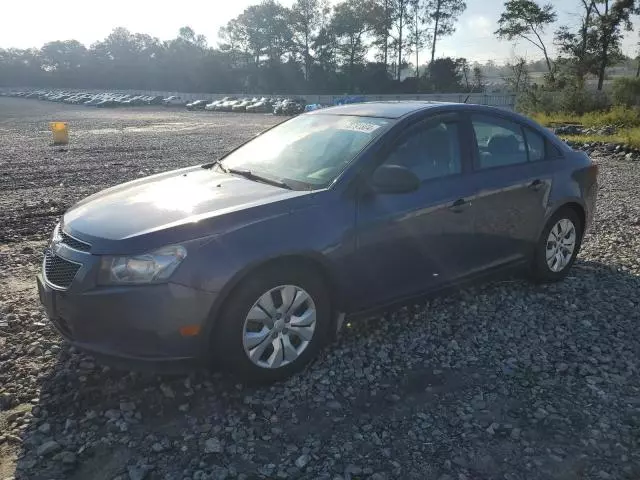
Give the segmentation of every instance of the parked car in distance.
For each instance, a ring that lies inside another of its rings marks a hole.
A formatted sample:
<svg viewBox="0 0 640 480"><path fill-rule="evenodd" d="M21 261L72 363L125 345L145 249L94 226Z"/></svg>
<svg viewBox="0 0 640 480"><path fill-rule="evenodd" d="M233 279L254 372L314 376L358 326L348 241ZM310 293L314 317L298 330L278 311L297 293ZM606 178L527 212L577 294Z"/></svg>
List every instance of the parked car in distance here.
<svg viewBox="0 0 640 480"><path fill-rule="evenodd" d="M303 99L286 99L274 107L274 114L279 115L295 115L303 113L307 102Z"/></svg>
<svg viewBox="0 0 640 480"><path fill-rule="evenodd" d="M208 100L204 100L200 99L201 100L196 100L192 102L186 104L187 111L188 110L204 110L206 106L209 102Z"/></svg>
<svg viewBox="0 0 640 480"><path fill-rule="evenodd" d="M170 96L162 100L163 105L168 106L184 106L186 103L181 97L177 96Z"/></svg>
<svg viewBox="0 0 640 480"><path fill-rule="evenodd" d="M222 105L225 103L236 99L236 97L225 97L222 99L211 102L210 106L208 110L216 111L220 111Z"/></svg>
<svg viewBox="0 0 640 480"><path fill-rule="evenodd" d="M92 97L92 98L85 102L84 103L85 106L94 106L98 103L103 100L101 97Z"/></svg>
<svg viewBox="0 0 640 480"><path fill-rule="evenodd" d="M222 100L215 100L210 103L209 103L205 106L205 110L210 111L215 111L217 106L222 103Z"/></svg>
<svg viewBox="0 0 640 480"><path fill-rule="evenodd" d="M486 106L420 102L377 102L331 107L297 116L259 135L217 161L142 178L93 194L67 211L54 231L37 281L40 298L52 323L71 343L104 359L118 359L120 364L217 362L249 380L268 381L281 379L301 369L339 329L345 315L370 312L478 279L504 269L521 268L537 282L553 282L567 277L594 213L598 170L584 152L575 151L546 129L518 114Z"/></svg>
<svg viewBox="0 0 640 480"><path fill-rule="evenodd" d="M269 99L263 99L246 107L246 111L250 113L273 113L273 102Z"/></svg>
<svg viewBox="0 0 640 480"><path fill-rule="evenodd" d="M232 111L237 112L242 112L246 111L247 106L251 105L254 101L250 99L245 99L243 100L238 102L232 106Z"/></svg>
<svg viewBox="0 0 640 480"><path fill-rule="evenodd" d="M223 111L227 112L232 111L233 106L242 101L238 99L231 99L222 102L216 107L216 111Z"/></svg>

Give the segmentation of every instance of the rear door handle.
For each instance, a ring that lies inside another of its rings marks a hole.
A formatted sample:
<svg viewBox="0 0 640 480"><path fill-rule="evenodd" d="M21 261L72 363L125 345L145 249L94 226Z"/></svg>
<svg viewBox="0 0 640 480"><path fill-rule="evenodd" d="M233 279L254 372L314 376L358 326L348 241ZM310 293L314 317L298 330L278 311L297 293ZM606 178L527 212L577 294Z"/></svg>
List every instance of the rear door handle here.
<svg viewBox="0 0 640 480"><path fill-rule="evenodd" d="M529 188L535 191L538 191L543 187L544 183L539 179L537 179L535 180L529 184Z"/></svg>
<svg viewBox="0 0 640 480"><path fill-rule="evenodd" d="M470 206L470 205L471 204L464 199L463 198L456 200L449 208L452 212L457 213L462 213L466 208Z"/></svg>

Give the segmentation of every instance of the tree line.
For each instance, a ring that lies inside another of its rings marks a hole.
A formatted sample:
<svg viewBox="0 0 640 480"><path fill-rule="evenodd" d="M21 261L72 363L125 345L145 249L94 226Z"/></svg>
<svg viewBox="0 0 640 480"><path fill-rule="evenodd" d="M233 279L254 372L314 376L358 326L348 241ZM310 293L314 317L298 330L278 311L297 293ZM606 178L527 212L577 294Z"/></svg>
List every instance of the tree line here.
<svg viewBox="0 0 640 480"><path fill-rule="evenodd" d="M587 75L594 75L598 78L597 89L602 91L606 74L606 69L625 60L621 47L624 32L633 30L632 15L640 13L640 7L635 0L580 0L576 2L580 20L578 28L573 30L566 26L561 26L554 32L554 43L559 53L558 57L552 60L548 46L542 38L546 30L556 23L557 14L552 3L542 5L530 0L510 0L505 3L505 8L498 22L498 28L495 33L498 38L510 41L518 39L524 41L537 48L544 58L547 68L546 84L552 88L563 88L569 84L582 89ZM518 59L514 68L522 70L523 59ZM640 64L636 76L640 76Z"/></svg>
<svg viewBox="0 0 640 480"><path fill-rule="evenodd" d="M465 0L345 0L332 6L325 0L296 0L290 9L274 0L264 0L248 8L221 29L217 45L209 46L206 38L187 27L181 28L176 38L164 41L146 34L135 33L116 27L108 37L87 47L75 40L49 42L39 49L0 49L0 86L32 86L72 88L136 89L199 92L301 93L412 93L417 92L482 91L485 80L481 67L462 58L437 58L438 45L441 39L454 33L459 19L466 8ZM533 0L507 0L495 34L505 41L521 40L535 45L543 55L550 84L570 78L582 79L591 74L599 75L601 89L606 68L621 60L620 43L624 30L631 29L631 15L638 12L633 0L575 0L583 12L581 26L574 31L559 27L554 37L561 55L553 60L543 39L545 31L555 23L557 15L552 4L541 5ZM424 51L430 52L427 58L420 58Z"/></svg>

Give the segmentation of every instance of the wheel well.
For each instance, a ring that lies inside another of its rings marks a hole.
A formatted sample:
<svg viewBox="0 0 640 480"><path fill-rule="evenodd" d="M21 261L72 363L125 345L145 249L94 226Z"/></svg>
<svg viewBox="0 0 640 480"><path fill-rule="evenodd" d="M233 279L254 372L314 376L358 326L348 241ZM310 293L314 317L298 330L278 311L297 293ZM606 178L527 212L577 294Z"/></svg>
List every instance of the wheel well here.
<svg viewBox="0 0 640 480"><path fill-rule="evenodd" d="M250 276L261 270L273 267L279 265L295 265L307 270L311 270L321 278L325 284L329 293L334 314L342 310L342 297L336 281L327 265L320 260L306 255L288 255L267 260L259 264L251 266L237 275L221 293L219 301L213 307L210 316L210 329L216 324L216 318L224 309L228 300L236 289Z"/></svg>
<svg viewBox="0 0 640 480"><path fill-rule="evenodd" d="M586 214L584 208L580 204L573 202L564 205L560 208L565 208L570 209L577 215L581 223L581 229L584 234L584 230L586 222Z"/></svg>

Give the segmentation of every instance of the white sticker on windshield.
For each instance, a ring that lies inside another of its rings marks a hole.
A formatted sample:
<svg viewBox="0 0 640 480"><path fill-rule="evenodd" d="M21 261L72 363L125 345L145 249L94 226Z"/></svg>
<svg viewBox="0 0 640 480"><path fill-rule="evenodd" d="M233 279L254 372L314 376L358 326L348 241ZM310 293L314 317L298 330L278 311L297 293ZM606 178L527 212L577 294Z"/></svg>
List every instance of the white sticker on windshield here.
<svg viewBox="0 0 640 480"><path fill-rule="evenodd" d="M372 133L381 126L373 123L361 122L352 121L341 126L342 129L349 130L366 133Z"/></svg>

